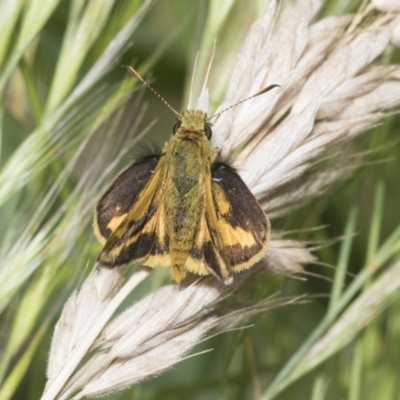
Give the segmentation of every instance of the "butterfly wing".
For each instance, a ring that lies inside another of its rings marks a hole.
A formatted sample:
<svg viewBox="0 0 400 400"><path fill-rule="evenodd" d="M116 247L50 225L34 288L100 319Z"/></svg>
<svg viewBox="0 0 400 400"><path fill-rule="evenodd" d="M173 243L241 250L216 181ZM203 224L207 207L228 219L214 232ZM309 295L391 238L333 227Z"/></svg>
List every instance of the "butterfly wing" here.
<svg viewBox="0 0 400 400"><path fill-rule="evenodd" d="M162 178L164 167L164 160L162 156L160 159L150 158L130 167L119 176L96 206L95 219L95 229L97 236L106 242L97 260L99 264L110 268L136 262L140 262L149 266L167 266L171 265L168 249L168 239L165 228L164 208L161 200L163 189Z"/></svg>
<svg viewBox="0 0 400 400"><path fill-rule="evenodd" d="M270 225L268 219L255 198L248 188L235 171L227 165L220 163L214 163L212 170L212 188L213 202L216 213L217 220L214 224L218 233L218 237L220 246L223 250L223 254L230 269L235 272L250 268L264 256L269 243Z"/></svg>
<svg viewBox="0 0 400 400"><path fill-rule="evenodd" d="M205 181L205 187L204 208L192 250L185 266L190 272L201 275L213 274L227 284L232 283L232 272L237 272L249 268L263 257L268 246L270 225L267 217L250 191L235 171L226 165L217 163L213 167L211 173L204 175L211 178Z"/></svg>

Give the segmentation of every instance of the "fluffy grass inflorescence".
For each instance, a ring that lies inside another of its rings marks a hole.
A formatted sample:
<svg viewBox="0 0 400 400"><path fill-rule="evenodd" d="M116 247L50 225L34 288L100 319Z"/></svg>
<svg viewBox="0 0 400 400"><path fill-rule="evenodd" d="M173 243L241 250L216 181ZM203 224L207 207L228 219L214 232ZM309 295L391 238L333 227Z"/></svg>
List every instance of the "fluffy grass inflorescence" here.
<svg viewBox="0 0 400 400"><path fill-rule="evenodd" d="M4 28L0 46L0 89L8 104L2 114L3 131L12 130L12 118L20 122L20 131L29 134L17 145L4 141L11 150L0 169L0 212L7 228L1 235L1 296L3 349L0 365L0 399L8 399L24 390L23 378L33 368L35 353L52 327L56 315L63 309L54 329L47 367L47 381L41 399L76 399L113 393L154 377L189 357L192 348L217 334L233 330L213 340L215 353L229 334L231 346L215 370L216 382L202 380L204 368L168 389L143 387L142 398L201 398L203 390L213 390L212 397L275 399L286 389L285 399L322 398L331 390L333 397L344 380L350 399L392 399L400 390L395 377L399 364L388 356L385 377L374 381L373 390L362 392L363 378L381 366L377 345L391 346L400 336L397 324L384 319L388 329L382 333L376 318L389 308L390 315L398 311L399 268L400 226L393 225L382 245L379 238L386 203L384 182L379 182L365 215L372 215L368 237L364 238L365 259L350 269L359 210L354 199L340 202L341 213L348 216L337 262L329 252L329 230L309 229L324 221L323 210L333 209L335 200L328 191L353 174L391 163L399 168L398 160L387 160L391 149L382 145L384 138L397 149L395 123L381 121L397 112L400 104L400 67L398 63L400 39L400 9L395 1L383 0L351 4L353 14L338 13L344 5L311 0L290 2L256 1L251 8L241 1L210 1L207 9L197 6L202 21L196 75L190 86L194 97L199 97L214 46L217 52L209 73L210 109L218 112L274 83L280 86L226 111L214 119L212 145L220 148L224 157L234 159L239 172L272 221L273 230L269 250L261 263L236 276L233 285L226 286L212 278L193 278L181 285L161 283L169 279L165 272L138 266L135 270L93 270L74 292L86 263L98 250L88 229L94 202L122 157L152 126L139 128L145 109L140 97L126 112L122 106L135 90L136 80L130 77L119 85L101 84L127 49L127 44L152 4L151 0L117 4L113 1L71 1L62 47L54 62L50 80L35 64L35 51L40 54L49 26L45 23L64 6L56 0L1 2ZM288 280L287 275L314 275L306 265L315 263L320 274L323 265L336 263L329 302L309 303L304 280ZM305 322L296 321L288 306L283 310L307 332L303 334L276 320L273 311L264 314L266 334L251 341L249 330L241 329L254 314L286 305L305 303L297 312ZM355 343L343 372L321 369L349 343ZM147 72L179 32L188 28L179 25L138 70ZM313 380L291 393L292 384L313 370ZM377 130L368 145L356 137L370 129ZM271 295L279 288L288 290L291 295ZM213 363L210 353L195 357ZM348 269L357 274L345 285ZM289 329L274 335L273 325ZM236 349L243 347L242 361L237 361ZM238 32L238 16L247 28ZM19 109L22 97L28 118ZM88 70L83 61L95 60ZM10 46L12 35L18 36L14 46ZM191 391L188 382L200 382ZM195 16L189 12L183 24ZM363 328L364 336L353 341ZM39 87L42 80L49 89ZM129 142L127 131L134 132ZM282 353L278 348L292 349Z"/></svg>

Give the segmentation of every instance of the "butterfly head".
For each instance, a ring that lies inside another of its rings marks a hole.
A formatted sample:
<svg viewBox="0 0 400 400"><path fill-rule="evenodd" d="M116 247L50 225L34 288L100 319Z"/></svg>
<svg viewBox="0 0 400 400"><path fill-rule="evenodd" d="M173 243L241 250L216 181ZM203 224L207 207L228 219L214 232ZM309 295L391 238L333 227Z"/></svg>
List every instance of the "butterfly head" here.
<svg viewBox="0 0 400 400"><path fill-rule="evenodd" d="M197 133L201 135L205 135L209 140L211 137L212 131L209 123L207 123L207 114L200 110L184 110L181 117L175 125L173 130L174 134L184 131L186 132L189 131L192 133Z"/></svg>

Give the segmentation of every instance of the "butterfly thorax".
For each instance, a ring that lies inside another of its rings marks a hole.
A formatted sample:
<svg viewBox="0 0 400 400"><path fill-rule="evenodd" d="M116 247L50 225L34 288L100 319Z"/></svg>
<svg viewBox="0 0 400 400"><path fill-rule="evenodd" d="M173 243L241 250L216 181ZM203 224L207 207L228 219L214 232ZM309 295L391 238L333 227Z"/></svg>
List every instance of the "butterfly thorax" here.
<svg viewBox="0 0 400 400"><path fill-rule="evenodd" d="M169 240L170 253L173 266L175 279L180 280L184 277L184 266L193 246L194 236L198 229L198 224L201 216L204 212L204 181L209 175L212 153L210 144L203 131L206 115L200 111L187 110L183 113L181 126L171 139L166 148L166 165L168 165L167 178L168 184L165 191L164 202Z"/></svg>

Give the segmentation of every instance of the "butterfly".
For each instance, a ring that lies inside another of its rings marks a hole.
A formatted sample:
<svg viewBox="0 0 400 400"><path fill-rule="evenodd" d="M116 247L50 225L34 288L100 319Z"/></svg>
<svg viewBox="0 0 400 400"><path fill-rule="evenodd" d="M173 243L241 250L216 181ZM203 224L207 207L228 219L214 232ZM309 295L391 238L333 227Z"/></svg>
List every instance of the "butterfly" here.
<svg viewBox="0 0 400 400"><path fill-rule="evenodd" d="M235 170L226 163L219 160L219 150L211 146L212 129L205 111L188 109L183 112L173 128L173 136L160 153L146 156L138 160L119 175L100 199L95 207L94 228L96 236L104 246L97 259L99 265L110 268L136 263L151 267L172 267L174 280L180 283L188 271L198 275L213 275L226 284L233 283L233 273L248 269L264 257L269 244L270 223L254 196ZM132 67L127 68L145 83ZM271 86L258 94L265 93Z"/></svg>

